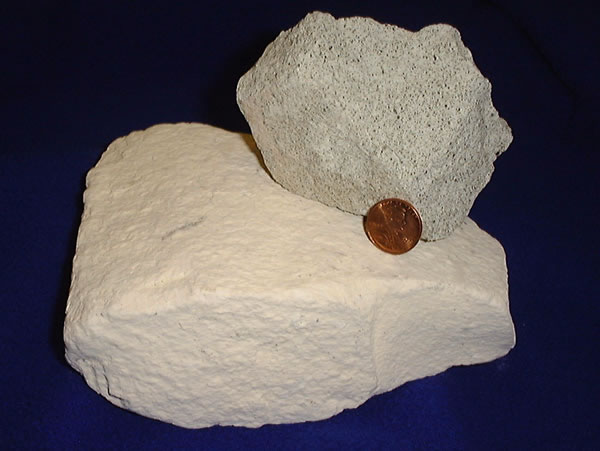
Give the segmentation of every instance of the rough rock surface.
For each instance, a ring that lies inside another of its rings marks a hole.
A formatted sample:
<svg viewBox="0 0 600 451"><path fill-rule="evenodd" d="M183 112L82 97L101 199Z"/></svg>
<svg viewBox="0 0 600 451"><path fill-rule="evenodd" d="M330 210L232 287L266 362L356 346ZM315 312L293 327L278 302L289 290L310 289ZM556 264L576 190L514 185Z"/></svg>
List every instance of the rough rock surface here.
<svg viewBox="0 0 600 451"><path fill-rule="evenodd" d="M337 20L325 13L311 13L293 28L280 34L267 48L254 67L238 81L237 100L274 179L292 192L362 216L371 205L384 198L399 197L408 200L419 209L423 219L423 239L430 240L446 237L464 221L477 195L489 181L496 156L504 151L512 140L511 130L492 105L490 83L477 69L457 30L448 25L433 25L414 32L360 17Z"/></svg>
<svg viewBox="0 0 600 451"><path fill-rule="evenodd" d="M192 428L221 424L250 425L324 419L411 380L440 372L451 366L485 362L506 354L514 344L514 333L508 306L505 258L501 245L469 220L447 240L421 243L407 255L395 256L378 251L365 237L361 218L293 194L273 181L259 163L251 138L200 124L159 125L114 141L88 175L84 210L78 240L64 330L67 361L83 375L90 386L114 404L153 418Z"/></svg>

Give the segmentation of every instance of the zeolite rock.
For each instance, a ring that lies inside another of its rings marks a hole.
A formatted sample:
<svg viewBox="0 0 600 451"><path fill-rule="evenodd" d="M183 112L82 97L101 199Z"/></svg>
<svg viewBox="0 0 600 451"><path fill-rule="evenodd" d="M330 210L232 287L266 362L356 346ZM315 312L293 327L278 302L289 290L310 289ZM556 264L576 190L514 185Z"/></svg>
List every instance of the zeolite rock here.
<svg viewBox="0 0 600 451"><path fill-rule="evenodd" d="M88 175L84 210L78 240L64 330L67 359L93 389L115 404L143 415L193 429L218 424L256 427L265 424L324 419L406 382L443 371L450 366L486 362L506 354L515 341L508 303L505 258L501 245L469 220L446 240L420 244L408 254L398 256L382 253L367 240L361 218L290 193L272 180L260 165L251 137L199 124L159 125L114 141Z"/></svg>
<svg viewBox="0 0 600 451"><path fill-rule="evenodd" d="M448 236L464 221L477 195L489 181L496 157L506 149L512 140L511 130L492 105L490 83L478 70L469 51L462 42L458 31L449 25L433 25L414 32L361 17L337 19L328 14L316 12L310 14L292 29L283 32L267 48L254 67L238 81L237 100L272 176L290 191L355 214L364 215L371 205L384 198L399 197L410 201L420 212L423 219L423 239L434 240Z"/></svg>

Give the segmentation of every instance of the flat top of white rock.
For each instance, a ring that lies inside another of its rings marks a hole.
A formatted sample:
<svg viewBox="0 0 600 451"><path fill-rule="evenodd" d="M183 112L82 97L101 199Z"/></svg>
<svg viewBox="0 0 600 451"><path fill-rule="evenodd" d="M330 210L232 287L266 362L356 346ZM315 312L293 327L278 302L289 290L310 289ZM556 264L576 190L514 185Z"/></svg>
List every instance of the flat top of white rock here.
<svg viewBox="0 0 600 451"><path fill-rule="evenodd" d="M261 166L251 137L200 124L161 124L116 140L87 177L86 204L78 241L69 311L72 321L84 310L110 310L120 315L150 313L172 308L171 302L203 302L203 293L211 292L222 298L235 294L268 299L274 297L284 302L299 302L293 292L302 293L302 302L309 306L312 301L307 293L313 292L315 297L331 295L332 301L350 304L355 308L369 310L376 300L358 295L365 290L372 293L411 289L411 281L438 286L447 282L471 292L481 291L493 295L491 302L506 303L506 277L503 252L500 244L469 220L450 237L434 243L422 242L409 253L398 256L383 253L370 243L363 230L362 218L290 193L273 181ZM103 294L92 303L83 300L95 293ZM350 295L332 295L337 290ZM181 296L173 296L173 291L181 291ZM107 296L106 287L113 291Z"/></svg>

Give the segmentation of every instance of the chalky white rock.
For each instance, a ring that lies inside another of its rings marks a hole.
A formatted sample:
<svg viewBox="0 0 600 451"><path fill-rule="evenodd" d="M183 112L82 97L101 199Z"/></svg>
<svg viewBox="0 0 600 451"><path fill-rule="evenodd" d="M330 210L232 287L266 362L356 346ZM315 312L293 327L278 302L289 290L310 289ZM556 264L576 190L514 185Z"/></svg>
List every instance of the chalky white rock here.
<svg viewBox="0 0 600 451"><path fill-rule="evenodd" d="M284 423L323 419L414 379L438 373L451 366L486 362L506 354L515 342L507 295L507 274L502 246L469 220L446 240L420 244L408 254L396 256L378 251L365 236L361 218L290 193L272 180L261 166L251 137L200 124L162 124L114 141L88 176L84 211L78 239L64 329L67 361L86 379L89 386L113 403L143 415L193 429L217 424L256 427L266 423Z"/></svg>
<svg viewBox="0 0 600 451"><path fill-rule="evenodd" d="M248 122L268 168L275 179L292 192L359 215L364 215L373 204L385 198L398 197L410 201L419 211L423 219L423 239L434 240L448 236L465 220L477 195L490 180L496 157L506 149L512 140L511 130L492 105L490 83L479 71L456 29L448 25L431 25L415 33L363 17L336 19L328 14L318 12L310 14L292 29L282 32L267 48L254 67L238 81L237 102Z"/></svg>

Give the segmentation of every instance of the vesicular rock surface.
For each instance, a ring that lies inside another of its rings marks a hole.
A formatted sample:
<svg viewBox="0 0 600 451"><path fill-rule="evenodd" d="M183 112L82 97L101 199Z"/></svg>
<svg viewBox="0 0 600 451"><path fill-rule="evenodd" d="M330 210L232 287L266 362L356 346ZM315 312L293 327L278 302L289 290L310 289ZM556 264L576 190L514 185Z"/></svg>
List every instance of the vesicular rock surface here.
<svg viewBox="0 0 600 451"><path fill-rule="evenodd" d="M477 195L490 179L495 158L506 149L512 140L511 130L492 105L490 83L478 70L469 51L462 42L458 31L449 25L433 25L414 32L361 17L337 19L328 14L316 12L310 14L292 29L283 32L267 48L254 67L238 81L237 99L267 166L275 179L292 192L359 215L364 215L370 206L383 198L398 197L408 200L419 210L423 219L423 239L430 240L445 238L464 221Z"/></svg>
<svg viewBox="0 0 600 451"><path fill-rule="evenodd" d="M245 426L324 419L406 382L443 371L450 366L485 362L506 354L515 341L508 303L505 257L501 245L469 219L447 240L421 243L409 253L399 256L382 253L367 240L361 218L290 193L272 180L259 163L251 137L199 124L157 125L114 141L88 175L84 210L78 240L64 330L67 360L82 374L91 387L114 404L141 414L193 429L217 424Z"/></svg>

